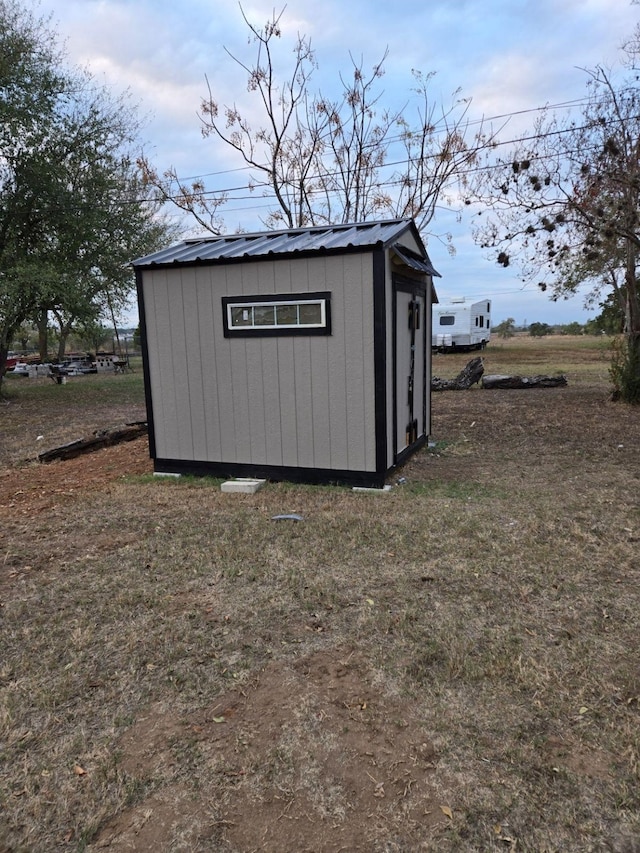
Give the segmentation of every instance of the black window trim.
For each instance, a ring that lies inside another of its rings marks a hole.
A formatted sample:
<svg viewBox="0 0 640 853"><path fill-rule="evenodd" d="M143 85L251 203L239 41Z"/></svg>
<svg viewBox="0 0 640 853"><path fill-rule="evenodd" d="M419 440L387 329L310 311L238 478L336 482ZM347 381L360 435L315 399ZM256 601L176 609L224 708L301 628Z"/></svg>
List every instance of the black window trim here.
<svg viewBox="0 0 640 853"><path fill-rule="evenodd" d="M324 336L331 335L331 292L326 290L321 292L304 292L269 294L261 294L221 297L223 318L224 336L228 338L243 337L274 337L297 336ZM314 302L324 300L325 318L324 326L297 326L273 328L245 327L230 327L228 317L228 305L259 304L275 304L283 302Z"/></svg>

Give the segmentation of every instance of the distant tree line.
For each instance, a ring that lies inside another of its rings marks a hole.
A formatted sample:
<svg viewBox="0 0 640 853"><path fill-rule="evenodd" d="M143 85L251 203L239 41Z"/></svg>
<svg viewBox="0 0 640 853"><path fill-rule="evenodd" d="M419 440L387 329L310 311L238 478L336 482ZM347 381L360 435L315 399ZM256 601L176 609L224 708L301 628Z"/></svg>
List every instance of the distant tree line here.
<svg viewBox="0 0 640 853"><path fill-rule="evenodd" d="M96 323L80 325L62 338L55 326L50 326L48 332L48 340L49 346L48 359L52 361L64 361L66 350L85 351L95 353L101 351L112 351L117 344L117 339L113 325L97 322ZM27 322L22 324L14 336L11 346L11 350L18 355L27 357L40 356L40 331L35 324ZM132 330L128 330L129 347L135 350L140 350L140 333L139 326ZM118 336L122 345L125 338L125 330L118 324Z"/></svg>
<svg viewBox="0 0 640 853"><path fill-rule="evenodd" d="M619 323L615 319L612 323L608 317L601 315L587 321L583 324L577 321L566 324L549 324L545 322L535 322L522 326L517 326L513 318L508 318L494 325L492 331L494 336L504 339L512 338L518 333L526 333L533 337L542 337L555 334L564 335L620 335Z"/></svg>

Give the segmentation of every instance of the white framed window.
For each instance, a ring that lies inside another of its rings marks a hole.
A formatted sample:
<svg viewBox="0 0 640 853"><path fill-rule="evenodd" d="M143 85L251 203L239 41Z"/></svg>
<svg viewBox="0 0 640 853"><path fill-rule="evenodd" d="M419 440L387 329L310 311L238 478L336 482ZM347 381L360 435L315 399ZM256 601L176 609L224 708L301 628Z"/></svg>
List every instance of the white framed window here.
<svg viewBox="0 0 640 853"><path fill-rule="evenodd" d="M227 308L227 321L230 329L268 329L297 328L302 326L314 328L323 328L326 324L326 300L297 300L280 302L257 302L249 304L240 304L228 303Z"/></svg>
<svg viewBox="0 0 640 853"><path fill-rule="evenodd" d="M232 336L330 334L330 293L316 293L245 297L222 297L225 336Z"/></svg>

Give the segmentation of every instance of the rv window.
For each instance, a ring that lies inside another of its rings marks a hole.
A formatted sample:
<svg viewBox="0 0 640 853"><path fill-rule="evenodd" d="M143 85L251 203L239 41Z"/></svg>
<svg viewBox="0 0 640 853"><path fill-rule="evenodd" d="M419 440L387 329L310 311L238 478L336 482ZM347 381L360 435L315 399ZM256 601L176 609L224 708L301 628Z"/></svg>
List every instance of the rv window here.
<svg viewBox="0 0 640 853"><path fill-rule="evenodd" d="M482 329L484 326L484 317L481 315L479 318L479 325Z"/></svg>
<svg viewBox="0 0 640 853"><path fill-rule="evenodd" d="M455 315L440 315L440 326L455 325Z"/></svg>
<svg viewBox="0 0 640 853"><path fill-rule="evenodd" d="M325 293L271 295L267 297L222 297L224 331L225 337L242 336L309 334L330 334L330 293Z"/></svg>
<svg viewBox="0 0 640 853"><path fill-rule="evenodd" d="M488 301L487 306L487 312L489 315L490 311L490 304Z"/></svg>

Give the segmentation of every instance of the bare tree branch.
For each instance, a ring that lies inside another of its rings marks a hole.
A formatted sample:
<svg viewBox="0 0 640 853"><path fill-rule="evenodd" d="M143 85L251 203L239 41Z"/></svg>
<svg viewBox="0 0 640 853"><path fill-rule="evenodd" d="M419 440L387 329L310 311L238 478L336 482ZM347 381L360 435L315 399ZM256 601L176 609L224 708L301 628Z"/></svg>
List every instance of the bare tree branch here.
<svg viewBox="0 0 640 853"><path fill-rule="evenodd" d="M439 106L429 96L428 85L433 76L414 72L414 85L405 104L395 108L385 107L381 83L388 52L367 72L363 60L351 58L351 76L339 76L340 94L333 99L311 91L311 80L317 64L309 39L299 35L294 43L293 60L284 77L277 74L277 43L282 37L281 19L284 12L274 13L262 28L253 25L242 10L254 53L248 60L228 50L227 55L246 76L246 92L256 100L255 111L262 119L255 127L248 119L249 106L223 105L206 78L207 93L199 109L203 136L229 147L250 170L249 188L274 202L263 222L268 227L298 227L313 224L359 221L383 217L414 217L422 231L427 231L440 201L453 202L455 190L463 180L462 170L477 160L478 152L492 141L479 128L472 136L467 116L469 104L456 93L449 107ZM221 225L220 216L231 195L206 193L200 183L185 187L171 169L161 178L145 160L146 177L162 197L191 212L200 226L217 232Z"/></svg>
<svg viewBox="0 0 640 853"><path fill-rule="evenodd" d="M611 71L599 66L587 73L588 95L580 123L568 115L559 119L541 116L533 132L522 139L506 157L498 159L478 173L470 194L487 209L481 226L476 229L476 238L505 267L517 262L526 281L534 281L555 300L572 295L586 283L591 289L587 298L592 304L602 292L613 292L624 304L626 349L623 376L615 391L628 402L640 402L640 308L637 272L640 250L640 91L635 78L617 80ZM635 55L627 50L628 67L634 66Z"/></svg>

